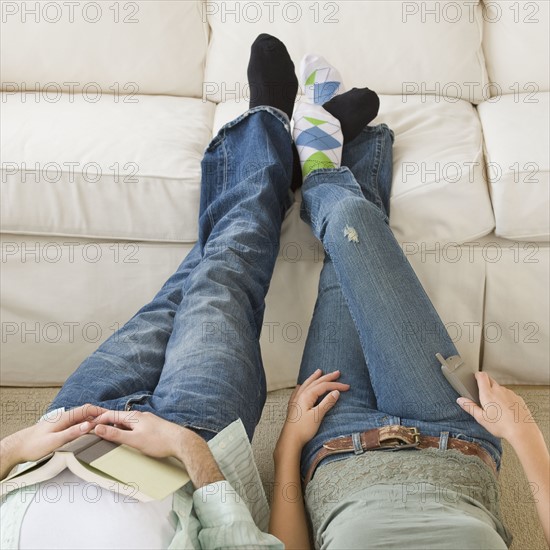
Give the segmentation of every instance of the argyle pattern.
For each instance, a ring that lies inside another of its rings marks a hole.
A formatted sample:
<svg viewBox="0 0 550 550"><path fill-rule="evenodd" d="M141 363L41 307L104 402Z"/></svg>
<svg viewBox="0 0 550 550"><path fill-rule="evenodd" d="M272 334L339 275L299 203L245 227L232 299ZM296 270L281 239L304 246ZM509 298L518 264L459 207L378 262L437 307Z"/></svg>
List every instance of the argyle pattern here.
<svg viewBox="0 0 550 550"><path fill-rule="evenodd" d="M325 168L336 168L340 166L341 161L343 138L339 121L320 106L316 105L303 104L298 107L294 116L294 138L302 166L302 174L304 178L314 170Z"/></svg>

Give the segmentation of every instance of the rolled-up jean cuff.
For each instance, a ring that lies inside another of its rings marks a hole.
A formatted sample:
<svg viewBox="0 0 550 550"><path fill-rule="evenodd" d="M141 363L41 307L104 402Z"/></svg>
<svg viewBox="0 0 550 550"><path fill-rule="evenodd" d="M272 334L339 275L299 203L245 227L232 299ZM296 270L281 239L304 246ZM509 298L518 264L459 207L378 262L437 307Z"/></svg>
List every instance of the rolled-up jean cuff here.
<svg viewBox="0 0 550 550"><path fill-rule="evenodd" d="M342 166L337 168L321 168L313 170L305 177L303 183L304 187L308 181L313 178L323 175L333 175L348 174L353 176L350 169L346 166Z"/></svg>
<svg viewBox="0 0 550 550"><path fill-rule="evenodd" d="M215 137L211 141L206 148L205 152L209 150L223 139L226 131L242 122L253 114L264 111L275 117L278 121L282 123L286 131L291 135L290 122L287 114L283 111L274 107L265 105L267 106L259 106L249 109L234 119L222 126Z"/></svg>

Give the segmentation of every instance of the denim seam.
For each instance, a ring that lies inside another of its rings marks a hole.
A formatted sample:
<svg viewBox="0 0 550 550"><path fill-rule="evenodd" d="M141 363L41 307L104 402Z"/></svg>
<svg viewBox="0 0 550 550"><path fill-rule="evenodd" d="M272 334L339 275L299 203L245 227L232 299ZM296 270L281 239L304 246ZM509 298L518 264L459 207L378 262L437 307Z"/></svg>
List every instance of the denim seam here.
<svg viewBox="0 0 550 550"><path fill-rule="evenodd" d="M375 157L372 165L371 174L373 180L375 192L375 205L379 208L383 210L382 202L379 195L378 178L382 156L383 136L378 130L377 133L376 140Z"/></svg>
<svg viewBox="0 0 550 550"><path fill-rule="evenodd" d="M223 134L223 140L221 144L222 149L221 153L223 156L223 166L222 189L222 193L226 190L227 186L228 176L228 167L229 163L228 158L228 151L226 143L227 136L226 135L226 129L224 129Z"/></svg>
<svg viewBox="0 0 550 550"><path fill-rule="evenodd" d="M225 131L239 124L251 115L257 112L264 111L275 117L278 121L282 123L285 129L290 134L290 124L284 112L274 107L268 106L259 106L248 110L235 119L227 123L221 128L220 133L222 130L225 137Z"/></svg>

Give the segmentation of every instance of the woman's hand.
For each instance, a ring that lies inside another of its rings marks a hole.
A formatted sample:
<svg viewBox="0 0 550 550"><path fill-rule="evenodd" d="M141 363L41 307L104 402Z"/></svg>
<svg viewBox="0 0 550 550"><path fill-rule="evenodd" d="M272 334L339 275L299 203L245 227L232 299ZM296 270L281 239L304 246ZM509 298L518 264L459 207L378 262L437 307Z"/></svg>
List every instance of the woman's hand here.
<svg viewBox="0 0 550 550"><path fill-rule="evenodd" d="M347 391L350 386L336 381L340 375L340 370L324 375L319 368L301 385L297 385L289 400L286 419L274 452L275 479L269 531L283 542L287 548L309 548L310 546L300 473L300 456L303 446L315 436L326 414L337 403L341 391ZM322 397L318 405L315 404ZM294 495L290 499L289 494Z"/></svg>
<svg viewBox="0 0 550 550"><path fill-rule="evenodd" d="M72 409L45 418L31 426L13 435L19 440L18 449L18 462L39 460L59 447L89 432L93 428L91 421L96 417L106 411L106 409L88 404Z"/></svg>
<svg viewBox="0 0 550 550"><path fill-rule="evenodd" d="M532 417L531 412L521 397L511 390L500 385L487 374L483 372L476 372L475 376L478 383L480 401L482 408L467 398L458 398L456 402L475 418L477 422L495 436L505 438L513 448L521 464L530 489L533 493L533 499L547 542L550 546L550 455L542 433Z"/></svg>
<svg viewBox="0 0 550 550"><path fill-rule="evenodd" d="M475 402L463 397L457 399L457 403L472 416L481 425L494 436L504 438L512 444L517 438L528 434L537 427L529 409L522 398L513 391L500 385L485 372L476 372L475 376L478 384L480 402L484 408L478 406Z"/></svg>
<svg viewBox="0 0 550 550"><path fill-rule="evenodd" d="M339 398L340 392L349 390L350 386L336 381L340 375L340 371L335 371L325 375L318 369L300 385L297 385L289 400L286 419L276 447L289 446L295 449L302 449L305 444L315 436L326 413L335 405ZM326 395L318 405L314 405L322 395Z"/></svg>
<svg viewBox="0 0 550 550"><path fill-rule="evenodd" d="M161 458L179 455L182 439L185 432L191 432L190 430L148 412L132 411L114 411L110 410L97 417L93 422L95 428L94 433L102 438L113 442L130 446L152 457Z"/></svg>
<svg viewBox="0 0 550 550"><path fill-rule="evenodd" d="M90 431L93 427L91 421L100 414L104 413L106 409L88 404L44 418L39 422L7 437L2 440L1 449L2 465L1 469L2 479L17 464L28 461L35 461L49 454L59 447L73 440Z"/></svg>

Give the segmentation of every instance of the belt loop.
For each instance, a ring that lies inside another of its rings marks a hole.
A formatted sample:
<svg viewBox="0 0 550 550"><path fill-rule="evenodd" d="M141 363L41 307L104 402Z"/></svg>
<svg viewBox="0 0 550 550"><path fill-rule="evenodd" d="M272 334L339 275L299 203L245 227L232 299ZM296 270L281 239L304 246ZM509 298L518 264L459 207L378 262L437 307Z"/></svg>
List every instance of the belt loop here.
<svg viewBox="0 0 550 550"><path fill-rule="evenodd" d="M356 455L364 453L361 442L360 433L356 432L352 434L352 441L354 449L354 452Z"/></svg>
<svg viewBox="0 0 550 550"><path fill-rule="evenodd" d="M447 431L441 431L440 434L439 446L439 450L443 450L441 451L447 450L449 436L449 432Z"/></svg>

